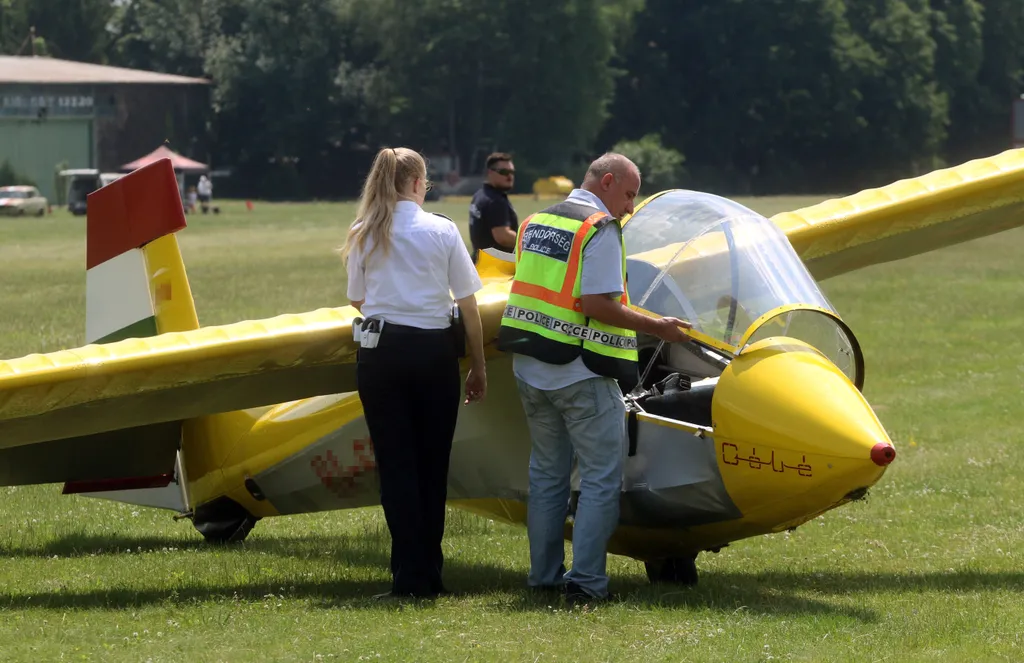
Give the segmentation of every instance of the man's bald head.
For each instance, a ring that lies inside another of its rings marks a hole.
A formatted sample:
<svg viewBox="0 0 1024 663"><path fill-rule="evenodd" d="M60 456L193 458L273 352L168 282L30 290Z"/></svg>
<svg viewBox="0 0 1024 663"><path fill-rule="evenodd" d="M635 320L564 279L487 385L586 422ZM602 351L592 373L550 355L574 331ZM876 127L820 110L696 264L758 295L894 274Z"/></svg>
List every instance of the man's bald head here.
<svg viewBox="0 0 1024 663"><path fill-rule="evenodd" d="M639 169L630 159L619 153L606 153L592 162L584 178L581 188L595 194L605 205L615 218L620 218L633 212L633 202L639 191L641 180Z"/></svg>
<svg viewBox="0 0 1024 663"><path fill-rule="evenodd" d="M635 173L639 179L640 174L636 165L624 155L616 153L606 153L594 160L589 167L584 178L583 188L593 182L599 182L605 174L612 174L618 182L629 173Z"/></svg>

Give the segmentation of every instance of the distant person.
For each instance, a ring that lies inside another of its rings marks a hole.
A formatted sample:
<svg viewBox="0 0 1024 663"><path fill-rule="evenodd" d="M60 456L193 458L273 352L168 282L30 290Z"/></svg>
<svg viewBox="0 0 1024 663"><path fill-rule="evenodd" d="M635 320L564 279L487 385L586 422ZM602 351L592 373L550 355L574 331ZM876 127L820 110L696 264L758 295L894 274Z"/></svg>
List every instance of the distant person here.
<svg viewBox="0 0 1024 663"><path fill-rule="evenodd" d="M197 203L197 191L195 186L189 186L186 196L186 212L192 213L196 211Z"/></svg>
<svg viewBox="0 0 1024 663"><path fill-rule="evenodd" d="M202 213L204 214L208 213L211 200L212 200L212 182L208 179L206 175L202 175L197 184L198 199L201 205Z"/></svg>
<svg viewBox="0 0 1024 663"><path fill-rule="evenodd" d="M607 544L618 523L623 469L627 446L623 392L631 390L639 380L637 330L670 342L685 342L688 323L674 318L651 318L631 310L625 284L625 248L619 223L622 217L632 212L641 182L639 170L630 159L615 153L603 155L591 164L579 189L572 190L567 199L530 216L521 228L515 274L498 335L498 349L513 354L513 368L532 441L528 478L527 528L530 550L529 588L563 591L569 603L605 600L609 597L606 567ZM573 452L577 455L581 489L572 534L573 565L565 572L563 534L568 510Z"/></svg>
<svg viewBox="0 0 1024 663"><path fill-rule="evenodd" d="M473 196L469 209L469 229L473 252L473 261L476 262L479 251L490 248L508 252L513 252L519 223L516 212L508 198L508 194L514 186L515 171L511 156L505 153L493 153L486 158L485 183Z"/></svg>
<svg viewBox="0 0 1024 663"><path fill-rule="evenodd" d="M453 324L453 302L458 302L471 361L465 384L466 403L485 399L486 381L481 320L474 295L482 285L457 226L450 219L421 209L429 186L424 158L408 148L385 148L378 153L364 185L357 216L349 231L341 254L347 265L347 294L352 304L364 317L356 369L357 387L374 450L380 483L380 500L392 539L391 558L392 584L390 592L379 596L433 597L447 592L442 582L442 547L450 456L461 394L458 334Z"/></svg>

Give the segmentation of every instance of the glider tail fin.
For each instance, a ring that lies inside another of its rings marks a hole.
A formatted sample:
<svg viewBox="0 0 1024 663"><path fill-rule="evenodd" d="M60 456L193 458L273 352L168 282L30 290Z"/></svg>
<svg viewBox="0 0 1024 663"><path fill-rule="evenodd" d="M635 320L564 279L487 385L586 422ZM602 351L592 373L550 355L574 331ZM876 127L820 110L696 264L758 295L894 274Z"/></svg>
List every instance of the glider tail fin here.
<svg viewBox="0 0 1024 663"><path fill-rule="evenodd" d="M86 342L101 344L199 328L195 307L175 233L186 226L177 180L169 158L134 171L88 195L87 204ZM65 483L64 491L149 506L185 510L187 501L181 477L181 455L179 451L165 474L148 477L134 477ZM139 431L139 444L154 443L144 431Z"/></svg>
<svg viewBox="0 0 1024 663"><path fill-rule="evenodd" d="M175 233L186 226L178 184L170 160L164 159L135 171L90 194L87 201L87 235L86 342L102 343L199 329L198 318ZM217 490L201 479L218 470L235 441L254 424L255 417L248 411L215 414L176 422L173 441L158 440L147 429L136 432L138 445L174 444L164 473L154 476L65 483L64 491L141 505L171 509L182 513L198 510L194 522L206 536L219 536L222 530L236 531L237 510L230 500L217 500Z"/></svg>
<svg viewBox="0 0 1024 663"><path fill-rule="evenodd" d="M131 173L88 195L87 209L86 343L107 343L129 338L149 337L162 333L198 329L198 320L175 233L185 227L185 217L175 176L169 160L162 160Z"/></svg>

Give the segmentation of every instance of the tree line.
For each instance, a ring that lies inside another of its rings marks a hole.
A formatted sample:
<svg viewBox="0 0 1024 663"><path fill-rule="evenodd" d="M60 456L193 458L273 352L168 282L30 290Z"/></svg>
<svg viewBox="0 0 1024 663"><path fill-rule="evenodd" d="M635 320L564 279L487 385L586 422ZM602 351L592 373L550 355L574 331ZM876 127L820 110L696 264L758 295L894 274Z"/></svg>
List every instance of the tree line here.
<svg viewBox="0 0 1024 663"><path fill-rule="evenodd" d="M37 51L64 58L213 79L209 159L235 168L238 192L274 192L287 197L349 195L357 190L369 156L381 145L408 145L428 154L457 154L463 175L480 172L484 156L495 149L514 153L521 187L527 190L536 176L563 173L577 181L587 160L611 147L635 153L651 184L753 194L841 191L876 185L1009 148L1011 104L1024 90L1024 2L1017 0L164 0L0 0L0 50L24 53L30 25L35 27Z"/></svg>

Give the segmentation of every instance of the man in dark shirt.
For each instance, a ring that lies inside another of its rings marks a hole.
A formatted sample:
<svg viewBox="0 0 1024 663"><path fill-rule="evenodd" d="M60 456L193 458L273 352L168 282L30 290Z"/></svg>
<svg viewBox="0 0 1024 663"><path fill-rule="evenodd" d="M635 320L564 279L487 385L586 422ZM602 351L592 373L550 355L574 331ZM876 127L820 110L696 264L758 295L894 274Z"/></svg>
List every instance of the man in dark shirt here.
<svg viewBox="0 0 1024 663"><path fill-rule="evenodd" d="M510 155L503 153L493 153L486 158L486 182L474 195L469 208L469 223L470 237L473 249L472 256L475 263L479 250L490 248L510 252L514 251L518 222L518 217L506 194L513 188L515 171Z"/></svg>

